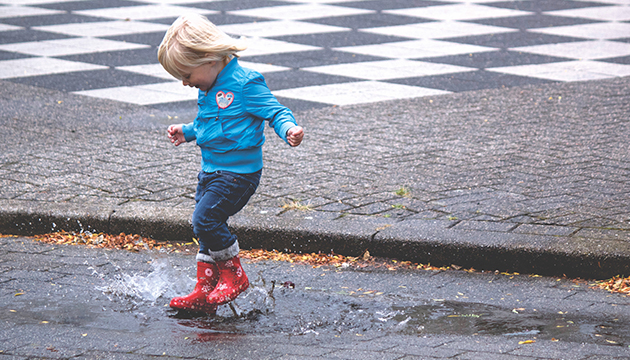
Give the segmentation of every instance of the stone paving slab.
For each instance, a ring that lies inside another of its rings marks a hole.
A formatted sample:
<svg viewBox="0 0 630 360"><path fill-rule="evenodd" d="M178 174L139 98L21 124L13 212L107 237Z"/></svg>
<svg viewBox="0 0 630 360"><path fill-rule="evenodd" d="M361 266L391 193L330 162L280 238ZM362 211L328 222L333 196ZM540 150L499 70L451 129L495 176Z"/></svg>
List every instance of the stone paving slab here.
<svg viewBox="0 0 630 360"><path fill-rule="evenodd" d="M369 253L436 264L585 277L606 277L630 273L630 154L628 147L630 103L629 77L618 79L471 92L357 106L325 108L295 114L307 134L300 148L288 148L269 131L265 148L265 167L261 186L246 208L230 221L245 247L261 247L302 251L331 251L351 255ZM185 240L191 239L190 218L200 156L193 143L173 148L164 136L167 123L190 121L194 113L171 114L155 109L83 97L66 93L4 82L0 88L0 104L3 127L13 138L0 154L0 232L28 234L58 230L138 233L160 239Z"/></svg>

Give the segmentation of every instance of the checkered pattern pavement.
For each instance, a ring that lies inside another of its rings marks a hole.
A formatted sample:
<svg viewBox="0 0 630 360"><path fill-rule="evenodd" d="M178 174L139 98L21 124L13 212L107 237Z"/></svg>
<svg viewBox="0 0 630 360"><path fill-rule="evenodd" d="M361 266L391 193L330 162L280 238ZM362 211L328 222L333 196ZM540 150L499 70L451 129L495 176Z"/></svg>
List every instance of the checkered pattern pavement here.
<svg viewBox="0 0 630 360"><path fill-rule="evenodd" d="M99 98L155 107L194 106L196 90L182 86L163 70L157 61L156 51L165 31L178 15L190 12L202 13L231 36L246 36L250 47L240 54L242 65L263 72L271 90L285 104L297 110L334 105L349 105L482 89L554 82L569 82L630 76L630 0L565 1L543 0L496 1L492 0L364 0L235 0L231 1L193 0L0 0L0 79Z"/></svg>

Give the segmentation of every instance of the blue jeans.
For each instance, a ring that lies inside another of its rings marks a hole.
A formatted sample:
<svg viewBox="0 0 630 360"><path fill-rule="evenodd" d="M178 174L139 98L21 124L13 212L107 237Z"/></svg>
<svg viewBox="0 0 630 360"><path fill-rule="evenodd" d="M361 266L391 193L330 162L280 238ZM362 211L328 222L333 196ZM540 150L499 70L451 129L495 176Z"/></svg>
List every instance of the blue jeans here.
<svg viewBox="0 0 630 360"><path fill-rule="evenodd" d="M255 173L247 174L239 174L226 171L217 171L213 173L200 172L198 176L198 184L195 198L196 204L192 219L194 233L199 242L200 248L199 253L207 255L211 252L225 250L236 243L236 236L230 233L227 223L227 219L242 209L247 203L258 187L262 170Z"/></svg>

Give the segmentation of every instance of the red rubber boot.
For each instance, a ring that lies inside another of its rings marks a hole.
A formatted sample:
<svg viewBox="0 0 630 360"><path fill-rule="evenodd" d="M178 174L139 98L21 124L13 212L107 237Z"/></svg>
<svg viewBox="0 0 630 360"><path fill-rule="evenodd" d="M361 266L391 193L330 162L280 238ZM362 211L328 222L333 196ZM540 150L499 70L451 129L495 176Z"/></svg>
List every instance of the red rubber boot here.
<svg viewBox="0 0 630 360"><path fill-rule="evenodd" d="M231 259L223 261L216 261L219 272L219 282L213 291L207 296L207 304L223 305L235 299L240 294L248 288L249 284L248 279L241 265L238 256L236 256Z"/></svg>
<svg viewBox="0 0 630 360"><path fill-rule="evenodd" d="M215 288L219 280L219 272L216 265L212 263L208 263L199 261L197 264L197 283L192 293L186 296L173 298L170 303L170 307L181 310L204 312L211 315L215 314L217 309L217 305L207 303L206 298Z"/></svg>

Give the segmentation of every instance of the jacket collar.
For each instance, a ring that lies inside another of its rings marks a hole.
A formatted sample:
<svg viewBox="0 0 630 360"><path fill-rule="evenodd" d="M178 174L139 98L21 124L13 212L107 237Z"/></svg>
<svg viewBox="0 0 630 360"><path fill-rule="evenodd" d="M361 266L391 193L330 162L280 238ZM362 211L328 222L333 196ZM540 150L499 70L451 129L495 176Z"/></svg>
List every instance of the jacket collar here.
<svg viewBox="0 0 630 360"><path fill-rule="evenodd" d="M207 89L205 96L211 91L215 91L217 87L223 86L231 77L231 75L238 66L239 66L238 61L235 55L231 61L226 65L216 77L214 82L208 91Z"/></svg>

